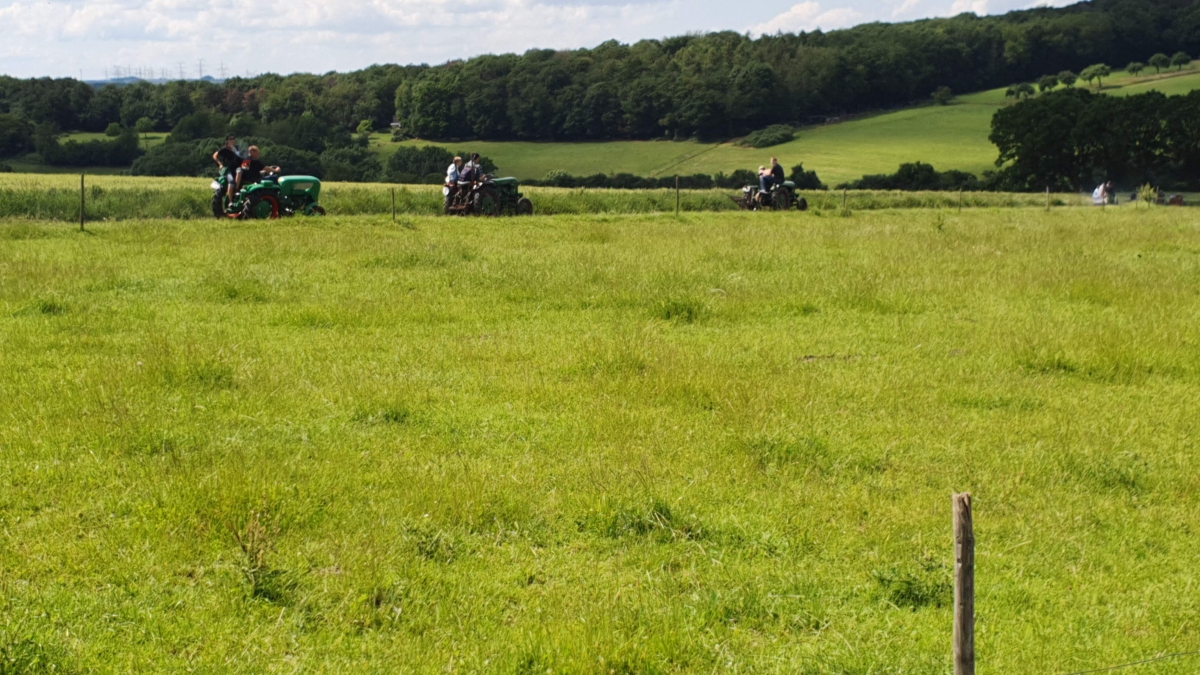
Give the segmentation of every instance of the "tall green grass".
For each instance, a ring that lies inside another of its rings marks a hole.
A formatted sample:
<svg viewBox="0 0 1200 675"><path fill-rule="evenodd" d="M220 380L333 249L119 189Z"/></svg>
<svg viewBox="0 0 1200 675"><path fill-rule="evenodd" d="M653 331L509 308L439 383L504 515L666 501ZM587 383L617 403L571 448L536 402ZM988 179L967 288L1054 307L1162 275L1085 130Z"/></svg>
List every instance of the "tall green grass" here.
<svg viewBox="0 0 1200 675"><path fill-rule="evenodd" d="M85 179L85 201L87 218L95 220L152 218L211 219L209 182L201 179L93 176ZM544 215L619 214L674 212L677 204L674 190L635 190L571 189L528 187L522 191L534 201L535 212ZM80 196L78 176L0 175L0 217L20 217L41 220L77 221L79 217ZM330 213L344 215L390 215L394 190L397 212L408 215L438 215L442 210L441 186L396 186L377 184L325 183L321 201ZM920 193L857 191L849 193L845 203L851 210L872 210L894 208L950 208L959 206L960 198L956 193ZM738 193L732 190L682 190L679 207L686 212L729 211L738 208L730 198ZM961 198L964 207L1017 207L1045 205L1045 195L994 193L965 193ZM841 211L843 202L841 192L805 192L813 209ZM1078 195L1053 195L1053 204L1060 205L1085 203Z"/></svg>
<svg viewBox="0 0 1200 675"><path fill-rule="evenodd" d="M42 220L0 220L0 665L7 672L187 672L774 673L931 675L950 671L951 491L975 494L979 672L1060 674L1200 648L1200 475L1195 469L1200 383L1200 216L1186 209L949 210L855 211L844 218L791 214L598 215L499 220L365 216L271 223L216 222L197 227L161 220L95 223L88 235ZM1139 666L1138 675L1194 672L1195 657Z"/></svg>

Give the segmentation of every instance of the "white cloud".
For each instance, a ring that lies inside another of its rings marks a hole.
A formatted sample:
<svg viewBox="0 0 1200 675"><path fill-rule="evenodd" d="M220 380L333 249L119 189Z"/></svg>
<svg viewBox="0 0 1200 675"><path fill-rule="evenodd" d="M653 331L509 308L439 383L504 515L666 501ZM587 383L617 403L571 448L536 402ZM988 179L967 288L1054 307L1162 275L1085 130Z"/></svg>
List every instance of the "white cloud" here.
<svg viewBox="0 0 1200 675"><path fill-rule="evenodd" d="M796 5L773 18L750 29L751 34L771 34L782 31L787 32L810 31L817 29L829 30L853 25L863 18L863 13L849 7L841 7L824 11L818 2L808 1Z"/></svg>
<svg viewBox="0 0 1200 675"><path fill-rule="evenodd" d="M920 4L921 0L904 0L904 2L893 10L892 15L893 18L898 18L913 11Z"/></svg>
<svg viewBox="0 0 1200 675"><path fill-rule="evenodd" d="M253 0L0 0L0 23L5 29L5 39L0 41L0 74L102 77L107 66L131 66L178 73L181 62L189 77L195 75L198 60L204 59L206 74L216 74L222 62L232 72L321 72L358 69L374 63L436 63L483 53L522 52L532 48L575 49L613 39L624 42L717 30L749 31L755 34L848 27L856 23L951 15L970 10L982 15L1027 7L1031 4L1062 6L1075 0L771 0L732 8L721 0Z"/></svg>
<svg viewBox="0 0 1200 675"><path fill-rule="evenodd" d="M972 12L980 16L986 15L988 11L989 0L955 0L951 7L951 14L958 14L968 12Z"/></svg>

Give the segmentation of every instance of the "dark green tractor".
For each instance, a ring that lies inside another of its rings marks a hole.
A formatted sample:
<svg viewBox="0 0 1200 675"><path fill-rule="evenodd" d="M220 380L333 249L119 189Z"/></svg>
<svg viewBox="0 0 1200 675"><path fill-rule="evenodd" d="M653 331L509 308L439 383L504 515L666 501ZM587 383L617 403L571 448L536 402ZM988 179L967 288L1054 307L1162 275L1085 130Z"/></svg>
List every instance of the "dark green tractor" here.
<svg viewBox="0 0 1200 675"><path fill-rule="evenodd" d="M267 176L263 181L243 188L230 204L227 194L227 178L223 176L213 182L212 210L216 218L254 219L272 219L299 214L304 215L325 215L325 210L319 204L321 181L313 176Z"/></svg>
<svg viewBox="0 0 1200 675"><path fill-rule="evenodd" d="M495 178L485 175L482 180L448 201L446 209L447 213L464 215L468 214L487 216L512 215L532 215L534 211L532 202L520 192L518 179L509 177L503 178Z"/></svg>
<svg viewBox="0 0 1200 675"><path fill-rule="evenodd" d="M758 185L745 185L739 198L731 198L740 208L748 210L787 210L794 208L805 212L808 208L808 203L806 199L800 196L793 181L786 181L781 184L774 185L769 192L763 192Z"/></svg>

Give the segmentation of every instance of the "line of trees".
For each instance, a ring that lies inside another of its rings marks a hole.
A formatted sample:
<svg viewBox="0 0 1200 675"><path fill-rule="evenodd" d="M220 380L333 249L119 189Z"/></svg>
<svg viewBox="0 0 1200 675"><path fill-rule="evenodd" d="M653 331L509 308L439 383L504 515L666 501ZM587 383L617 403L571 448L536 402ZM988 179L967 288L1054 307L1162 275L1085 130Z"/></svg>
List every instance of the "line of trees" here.
<svg viewBox="0 0 1200 675"><path fill-rule="evenodd" d="M1039 8L993 17L961 16L899 24L869 24L846 30L751 37L728 32L640 41L632 46L609 41L595 48L569 51L532 50L522 54L488 55L433 67L381 65L354 72L229 79L222 83L193 81L94 88L75 79L0 79L0 111L35 125L51 123L61 130L103 131L112 123L134 129L140 121L158 131L172 130L192 114L212 115L231 127L275 126L308 114L333 134L354 134L363 122L378 130L398 119L408 133L427 139L492 139L567 140L633 138L734 137L775 124L807 123L829 115L890 107L925 99L942 87L966 93L1096 63L1126 63L1151 50L1164 53L1200 50L1200 4L1186 0L1096 0L1059 9Z"/></svg>
<svg viewBox="0 0 1200 675"><path fill-rule="evenodd" d="M1067 69L1056 74L1044 75L1036 80L1036 90L1033 83L1020 83L1012 85L1006 90L1006 97L1019 100L1033 96L1038 92L1046 92L1054 89L1060 85L1071 87L1080 79L1088 83L1097 82L1097 88L1103 88L1103 79L1112 75L1112 68L1106 64L1100 63L1085 67L1078 75ZM1156 68L1156 74L1161 72L1161 68L1176 67L1179 71L1193 62L1191 56L1185 52L1181 51L1170 57L1162 53L1156 54L1149 59L1150 65ZM1126 71L1135 76L1146 70L1146 65L1138 60L1128 63Z"/></svg>

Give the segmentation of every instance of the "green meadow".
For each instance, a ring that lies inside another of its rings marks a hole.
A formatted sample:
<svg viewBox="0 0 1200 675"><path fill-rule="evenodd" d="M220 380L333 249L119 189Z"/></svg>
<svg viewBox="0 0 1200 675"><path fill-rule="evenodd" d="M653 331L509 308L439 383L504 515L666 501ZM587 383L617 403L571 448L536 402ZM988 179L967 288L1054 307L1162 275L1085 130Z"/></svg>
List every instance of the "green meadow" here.
<svg viewBox="0 0 1200 675"><path fill-rule="evenodd" d="M1004 88L960 96L949 106L923 105L799 130L794 141L765 149L741 148L734 143L706 144L693 141L629 141L586 143L495 142L439 143L455 151L468 147L494 159L503 173L523 178L542 178L551 170L564 170L576 175L626 173L648 176L729 173L738 169L754 169L769 162L770 156L778 156L786 168L802 162L806 168L816 170L823 181L833 186L869 174L892 173L903 163L919 161L931 164L940 170L955 169L979 174L996 168L997 148L988 140L992 116L1006 102ZM1200 70L1134 76L1120 71L1104 83L1105 94L1126 95L1154 90L1169 94L1183 94L1200 87ZM388 156L398 145L383 133L372 137L373 148ZM425 145L430 142L417 140L403 144Z"/></svg>
<svg viewBox="0 0 1200 675"><path fill-rule="evenodd" d="M93 223L85 234L59 222L0 219L0 673L353 672L934 674L950 671L952 490L975 494L979 673L1065 673L1200 649L1200 475L1195 470L1200 379L1200 217L1191 209L982 209L838 212L540 216L520 220L361 216L269 222L150 220ZM1200 669L1196 656L1141 665L1138 675L1163 675Z"/></svg>

